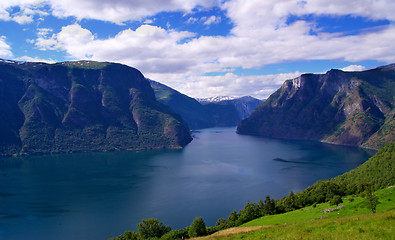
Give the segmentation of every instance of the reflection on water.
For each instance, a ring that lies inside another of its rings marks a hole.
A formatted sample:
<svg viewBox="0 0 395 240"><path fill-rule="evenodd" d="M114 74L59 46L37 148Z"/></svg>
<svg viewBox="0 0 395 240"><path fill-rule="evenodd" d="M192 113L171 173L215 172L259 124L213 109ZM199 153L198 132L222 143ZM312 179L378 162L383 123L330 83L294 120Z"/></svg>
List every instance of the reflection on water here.
<svg viewBox="0 0 395 240"><path fill-rule="evenodd" d="M18 240L23 239L106 239L120 234L127 230L136 230L136 224L143 219L155 217L174 228L189 226L195 217L202 216L208 225L214 225L216 220L221 217L227 217L233 209L241 209L248 200L256 202L269 194L277 199L291 191L298 192L317 180L332 177L356 167L368 159L369 154L361 149L310 142L284 141L237 135L234 128L203 129L193 133L194 141L183 150L164 150L131 152L87 153L52 155L0 159L0 239Z"/></svg>

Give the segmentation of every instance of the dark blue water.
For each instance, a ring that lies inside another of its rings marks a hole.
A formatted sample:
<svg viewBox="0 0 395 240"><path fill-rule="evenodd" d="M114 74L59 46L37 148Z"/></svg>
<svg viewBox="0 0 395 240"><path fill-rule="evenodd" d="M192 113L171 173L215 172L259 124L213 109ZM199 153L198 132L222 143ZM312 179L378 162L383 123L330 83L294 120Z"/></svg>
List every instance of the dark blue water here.
<svg viewBox="0 0 395 240"><path fill-rule="evenodd" d="M288 194L292 190L296 193L318 180L333 177L356 167L368 159L370 155L362 149L309 142L285 141L237 135L234 128L203 129L194 133L194 141L183 150L99 153L85 153L0 159L0 239L21 240L37 239L78 240L97 240L117 236L127 230L136 230L137 223L146 218L155 217L175 229L190 225L195 217L202 216L207 225L213 225L220 216L226 218L233 209L240 210L248 200L255 202L269 194L276 199Z"/></svg>

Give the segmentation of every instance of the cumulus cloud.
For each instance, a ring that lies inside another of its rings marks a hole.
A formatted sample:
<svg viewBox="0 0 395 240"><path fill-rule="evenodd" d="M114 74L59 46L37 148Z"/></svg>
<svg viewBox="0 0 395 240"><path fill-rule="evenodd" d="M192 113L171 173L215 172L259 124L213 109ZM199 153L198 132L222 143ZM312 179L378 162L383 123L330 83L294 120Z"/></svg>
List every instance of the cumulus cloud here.
<svg viewBox="0 0 395 240"><path fill-rule="evenodd" d="M12 51L11 53L11 48L6 42L6 37L4 36L0 36L0 57L3 58L8 58L13 56Z"/></svg>
<svg viewBox="0 0 395 240"><path fill-rule="evenodd" d="M214 5L216 1L210 0L191 0L187 1L179 0L140 0L136 1L118 0L83 0L85 1L77 0L48 0L53 10L53 15L61 17L67 17L72 16L78 19L94 19L113 22L120 24L129 20L139 20L147 16L151 16L163 11L190 11L197 6L209 7Z"/></svg>
<svg viewBox="0 0 395 240"><path fill-rule="evenodd" d="M148 19L162 11L177 11L190 12L197 6L209 7L215 5L220 7L231 21L234 27L228 36L197 36L191 32L163 28L144 24L135 30L127 29L120 32L115 36L98 40L90 30L82 27L78 23L63 27L60 32L40 29L34 43L38 49L65 51L71 59L88 59L119 62L136 67L149 77L168 84L186 93L199 92L202 96L213 95L245 95L249 91L257 96L264 95L278 87L280 83L273 84L273 79L286 80L275 76L240 76L230 73L234 69L259 68L268 64L307 60L331 60L355 62L366 60L389 62L395 61L395 49L392 44L395 37L395 14L395 1L383 0L373 2L369 0L307 0L303 1L285 0L231 0L227 1L205 0L182 1L178 0L151 0L137 1L115 0L43 0L39 1L29 0L16 0L23 5L21 16L32 16L27 9L38 10L32 7L35 3L48 4L51 13L59 17L74 17L78 19L94 19L123 24L127 21ZM389 25L356 35L349 35L341 33L328 33L316 28L315 23L303 19L290 23L286 20L291 16L313 15L318 16L357 16L374 20L383 19L390 21ZM191 16L186 23L214 24L224 20L217 16L202 17ZM9 13L1 2L0 9L0 18L11 18L16 16ZM208 72L223 72L225 76L212 77L203 75ZM345 69L358 69L354 66ZM7 6L13 6L9 0ZM240 89L245 89L243 94Z"/></svg>
<svg viewBox="0 0 395 240"><path fill-rule="evenodd" d="M345 71L350 71L348 72L355 71L362 71L366 70L366 67L365 67L361 65L352 65L345 67L340 69L340 70Z"/></svg>
<svg viewBox="0 0 395 240"><path fill-rule="evenodd" d="M34 22L34 15L45 16L49 13L39 10L38 8L42 7L46 1L44 0L4 0L0 2L0 20L9 21L14 21L20 24L28 24ZM19 11L14 12L15 9L12 9L12 7L18 7Z"/></svg>

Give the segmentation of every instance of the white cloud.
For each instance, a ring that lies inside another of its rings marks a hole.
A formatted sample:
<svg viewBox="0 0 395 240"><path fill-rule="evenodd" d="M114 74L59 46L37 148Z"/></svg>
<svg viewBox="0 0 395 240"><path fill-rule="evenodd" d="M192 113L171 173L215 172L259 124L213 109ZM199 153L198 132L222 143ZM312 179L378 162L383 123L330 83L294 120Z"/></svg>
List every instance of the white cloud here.
<svg viewBox="0 0 395 240"><path fill-rule="evenodd" d="M54 60L50 58L51 59L44 59L36 57L33 58L28 56L23 56L17 59L17 60L21 61L34 62L38 62L51 63L55 63L58 62Z"/></svg>
<svg viewBox="0 0 395 240"><path fill-rule="evenodd" d="M186 78L184 74L175 74L171 73L165 74L152 74L146 75L151 79L159 81L191 97L204 97L221 96L225 95L230 96L244 96L249 95L261 99L265 99L282 85L285 80L296 78L303 73L297 71L292 73L273 74L273 75L242 76L231 73L228 73L222 76L205 76L191 75Z"/></svg>
<svg viewBox="0 0 395 240"><path fill-rule="evenodd" d="M27 24L33 22L33 16L29 15L19 15L12 17L12 20L20 24Z"/></svg>
<svg viewBox="0 0 395 240"><path fill-rule="evenodd" d="M361 65L352 65L345 67L340 69L340 70L345 71L350 71L348 72L355 71L362 71L366 70L366 67L365 67Z"/></svg>
<svg viewBox="0 0 395 240"><path fill-rule="evenodd" d="M11 48L6 42L6 37L4 36L0 36L0 57L3 58L8 58L13 56L12 51L11 53Z"/></svg>
<svg viewBox="0 0 395 240"><path fill-rule="evenodd" d="M191 0L187 1L181 0L139 0L135 1L119 0L83 0L85 1L77 0L48 0L53 10L53 15L60 17L67 17L72 16L78 19L94 19L113 22L120 24L130 20L139 20L147 16L151 16L164 11L190 11L197 6L209 7L214 5L218 1L208 0Z"/></svg>
<svg viewBox="0 0 395 240"><path fill-rule="evenodd" d="M42 37L46 36L50 33L53 32L53 29L49 28L39 28L38 27L37 32L38 30L37 35Z"/></svg>
<svg viewBox="0 0 395 240"><path fill-rule="evenodd" d="M219 17L212 15L214 16L210 16L207 20L205 20L203 24L206 25L217 24L221 22L221 17Z"/></svg>
<svg viewBox="0 0 395 240"><path fill-rule="evenodd" d="M197 22L200 20L198 18L190 17L187 21L187 23L192 24Z"/></svg>
<svg viewBox="0 0 395 240"><path fill-rule="evenodd" d="M262 96L276 89L281 83L273 84L273 79L281 79L276 76L239 76L229 73L224 76L215 77L201 76L208 72L226 72L234 68L259 68L268 64L307 60L333 60L354 62L368 60L395 62L395 48L393 44L395 37L395 1L389 0L372 1L368 0L316 0L312 1L276 0L231 0L227 1L205 0L184 1L180 0L139 0L135 1L119 0L47 0L37 2L41 4L48 3L54 16L63 17L73 16L78 19L95 19L122 24L129 20L143 20L162 11L181 11L188 12L198 5L205 7L220 5L234 26L229 36L206 36L196 37L192 32L180 32L170 29L170 24L167 30L156 26L143 25L135 30L128 29L120 32L115 36L104 39L96 39L95 34L77 24L64 26L60 32L55 33L49 30L39 29L37 39L33 42L40 50L64 50L72 59L88 59L120 62L138 68L146 75L158 81L166 83L179 90L197 97L202 96L229 95L246 95L249 91L253 94ZM371 19L386 19L393 22L386 26L350 36L340 33L333 34L317 29L315 23L301 20L287 25L287 18L291 15L333 16L358 16ZM189 17L187 23L198 23L214 24L224 20L216 16L204 18ZM33 0L27 1L17 0L14 5L23 4L23 16L33 16L29 9L36 11ZM4 6L12 6L11 0L6 5L0 2L0 19L12 18ZM314 35L309 34L313 30L318 33Z"/></svg>
<svg viewBox="0 0 395 240"><path fill-rule="evenodd" d="M48 13L40 10L38 8L42 7L46 0L2 0L0 3L0 20L9 21L14 21L20 24L28 24L33 22L35 15L43 16L48 15ZM19 11L15 12L11 12L13 7L19 7Z"/></svg>

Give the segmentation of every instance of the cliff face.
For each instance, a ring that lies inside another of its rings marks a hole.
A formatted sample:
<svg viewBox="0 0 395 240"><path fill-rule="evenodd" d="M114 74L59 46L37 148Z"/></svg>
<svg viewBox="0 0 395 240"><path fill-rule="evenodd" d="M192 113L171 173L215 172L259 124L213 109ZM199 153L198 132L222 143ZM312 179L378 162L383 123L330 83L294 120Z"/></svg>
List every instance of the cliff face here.
<svg viewBox="0 0 395 240"><path fill-rule="evenodd" d="M394 107L395 103L395 72L393 64L364 72L345 72L338 70L332 70L324 74L306 74L292 80L286 81L281 88L271 95L267 101L262 104L253 112L251 116L240 123L237 131L241 134L248 134L287 139L304 140L314 140L336 144L367 147L376 149L395 140L395 123L394 119L395 113Z"/></svg>
<svg viewBox="0 0 395 240"><path fill-rule="evenodd" d="M149 83L138 70L121 64L93 62L89 61L69 62L55 64L33 63L24 63L5 61L0 63L0 131L0 155L86 151L104 151L126 149L181 148L191 141L189 131L169 109L156 101L153 91Z"/></svg>

